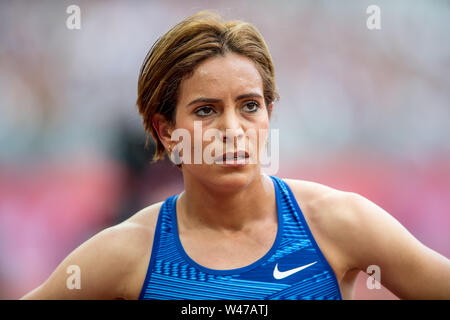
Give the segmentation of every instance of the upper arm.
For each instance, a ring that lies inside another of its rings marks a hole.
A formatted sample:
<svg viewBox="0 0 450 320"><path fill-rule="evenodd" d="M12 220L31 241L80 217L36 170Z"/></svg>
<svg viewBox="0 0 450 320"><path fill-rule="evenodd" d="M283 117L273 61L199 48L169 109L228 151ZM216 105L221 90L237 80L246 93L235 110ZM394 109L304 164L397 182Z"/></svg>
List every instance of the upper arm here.
<svg viewBox="0 0 450 320"><path fill-rule="evenodd" d="M337 208L342 211L335 214L341 215L341 239L350 260L350 266L365 272L370 265L377 265L380 269L380 280L383 285L401 298L410 299L450 299L450 260L422 244L392 216L384 210L369 200L355 193L342 193L339 197Z"/></svg>
<svg viewBox="0 0 450 320"><path fill-rule="evenodd" d="M123 298L126 291L127 281L135 267L135 263L140 259L141 254L135 249L152 240L151 236L147 229L132 223L123 223L116 226L108 228L97 234L77 248L66 257L42 285L25 295L22 299L110 299ZM74 288L69 284L74 284L79 280L80 288Z"/></svg>
<svg viewBox="0 0 450 320"><path fill-rule="evenodd" d="M408 299L433 298L450 298L450 260L422 244L392 216L387 212L369 200L355 193L341 191L313 182L286 179L300 201L309 224L315 233L315 238L327 249L324 253L333 266L338 276L342 277L349 271L359 270L366 272L369 266L374 265L380 267L380 277L381 283L399 297Z"/></svg>

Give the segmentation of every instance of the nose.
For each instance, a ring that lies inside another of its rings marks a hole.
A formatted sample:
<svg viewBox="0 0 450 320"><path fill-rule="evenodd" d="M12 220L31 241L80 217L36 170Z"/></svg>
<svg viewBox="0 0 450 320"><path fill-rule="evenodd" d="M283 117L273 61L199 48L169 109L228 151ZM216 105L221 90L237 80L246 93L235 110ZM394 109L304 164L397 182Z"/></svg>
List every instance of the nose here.
<svg viewBox="0 0 450 320"><path fill-rule="evenodd" d="M236 138L238 142L244 137L244 131L242 125L241 120L239 116L233 108L227 108L222 115L220 122L220 130L222 134L222 139L223 143L233 143L235 138Z"/></svg>

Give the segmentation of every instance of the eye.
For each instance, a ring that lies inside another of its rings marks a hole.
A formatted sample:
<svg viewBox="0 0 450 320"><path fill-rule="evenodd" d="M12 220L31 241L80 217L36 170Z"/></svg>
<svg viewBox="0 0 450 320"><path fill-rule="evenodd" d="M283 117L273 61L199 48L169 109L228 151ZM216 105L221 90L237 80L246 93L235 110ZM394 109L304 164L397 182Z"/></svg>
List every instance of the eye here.
<svg viewBox="0 0 450 320"><path fill-rule="evenodd" d="M202 106L194 111L195 114L200 117L205 117L210 115L214 112L213 108L212 108L208 106Z"/></svg>
<svg viewBox="0 0 450 320"><path fill-rule="evenodd" d="M244 111L251 113L256 112L259 108L259 104L257 102L253 101L250 102L244 105L244 109L247 109Z"/></svg>

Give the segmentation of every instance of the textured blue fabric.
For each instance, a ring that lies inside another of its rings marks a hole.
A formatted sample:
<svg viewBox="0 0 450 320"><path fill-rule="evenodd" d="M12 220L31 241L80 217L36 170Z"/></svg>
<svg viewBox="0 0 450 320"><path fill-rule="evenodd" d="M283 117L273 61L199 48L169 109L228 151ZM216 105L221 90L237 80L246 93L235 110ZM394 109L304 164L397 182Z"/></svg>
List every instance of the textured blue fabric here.
<svg viewBox="0 0 450 320"><path fill-rule="evenodd" d="M288 185L278 177L270 176L275 186L278 220L278 229L276 239L271 249L259 260L245 267L231 270L214 270L199 265L186 254L181 244L178 233L176 214L176 202L178 194L167 198L160 209L149 266L139 299L165 299L176 300L180 299L203 300L219 299L234 300L250 300L269 299L296 300L341 299L341 295L335 275L316 243L310 231L298 204ZM282 273L282 278L276 279L274 275L275 268ZM312 265L298 271L294 269L310 264ZM286 272L292 270L297 272L287 276Z"/></svg>

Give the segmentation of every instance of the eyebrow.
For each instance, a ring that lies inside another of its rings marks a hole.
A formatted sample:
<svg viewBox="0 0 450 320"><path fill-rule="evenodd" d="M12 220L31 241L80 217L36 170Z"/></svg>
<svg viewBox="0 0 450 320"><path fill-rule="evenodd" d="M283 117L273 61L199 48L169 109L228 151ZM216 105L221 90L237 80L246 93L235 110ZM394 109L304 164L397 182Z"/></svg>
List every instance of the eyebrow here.
<svg viewBox="0 0 450 320"><path fill-rule="evenodd" d="M187 103L187 107L200 102L207 103L217 103L222 101L221 99L211 98L200 97L192 101L188 104ZM263 98L260 94L256 93L248 93L237 96L235 99L236 102L242 99L249 98Z"/></svg>

